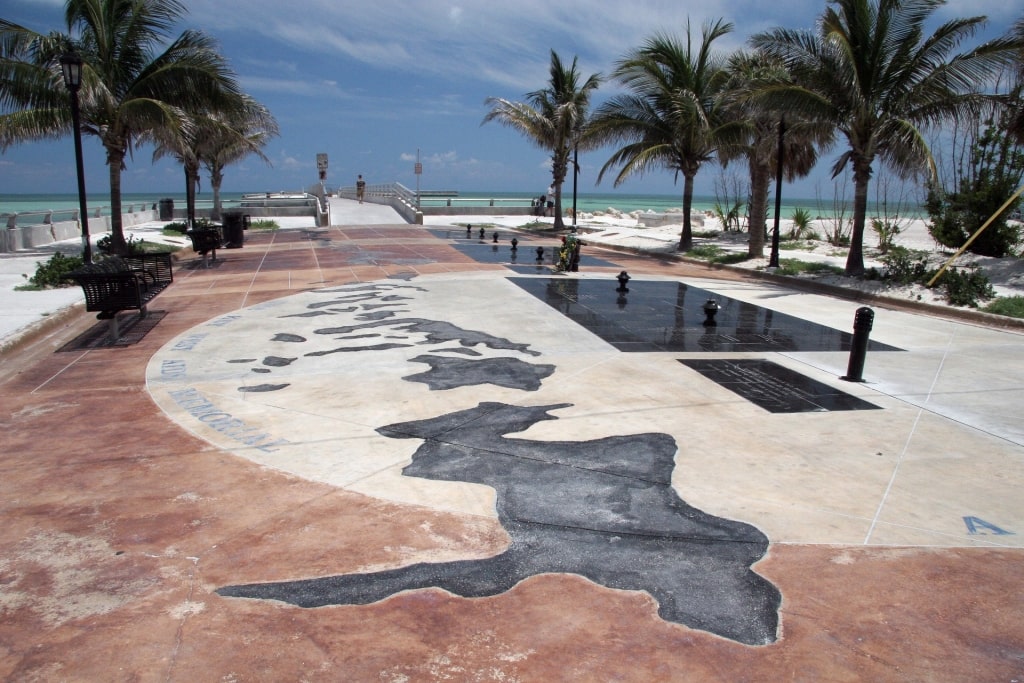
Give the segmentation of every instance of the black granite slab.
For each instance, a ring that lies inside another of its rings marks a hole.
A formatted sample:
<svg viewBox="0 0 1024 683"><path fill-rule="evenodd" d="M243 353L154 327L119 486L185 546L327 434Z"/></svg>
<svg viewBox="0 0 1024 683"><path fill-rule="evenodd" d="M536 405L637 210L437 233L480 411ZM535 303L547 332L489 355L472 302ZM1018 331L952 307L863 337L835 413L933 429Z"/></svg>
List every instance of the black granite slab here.
<svg viewBox="0 0 1024 683"><path fill-rule="evenodd" d="M709 514L684 502L671 485L678 445L672 436L660 433L627 434L584 441L541 441L514 437L540 421L557 419L548 412L570 404L525 407L482 401L477 407L428 419L387 425L376 430L388 438L423 440L402 475L442 481L461 481L487 485L495 489L497 515L510 540L508 548L494 557L437 562L422 562L368 572L220 587L216 593L227 597L277 600L306 608L369 604L410 591L434 587L468 598L499 595L529 577L552 573L573 573L613 590L645 591L657 602L659 617L750 645L766 645L778 639L779 588L751 569L767 552L768 537L750 524Z"/></svg>
<svg viewBox="0 0 1024 683"><path fill-rule="evenodd" d="M868 402L805 376L793 370L770 361L758 359L679 359L680 363L695 370L712 381L772 413L824 412L829 411L874 410L881 408Z"/></svg>
<svg viewBox="0 0 1024 683"><path fill-rule="evenodd" d="M512 282L620 350L626 352L713 352L717 353L783 351L849 351L851 347L853 319L851 315L850 332L838 330L754 304L740 301L696 287L676 282L630 280L627 292L619 292L615 277L606 280L561 277L545 278L509 278ZM714 326L705 325L704 304L711 297L720 307ZM898 351L902 350L876 341L869 341L868 351Z"/></svg>

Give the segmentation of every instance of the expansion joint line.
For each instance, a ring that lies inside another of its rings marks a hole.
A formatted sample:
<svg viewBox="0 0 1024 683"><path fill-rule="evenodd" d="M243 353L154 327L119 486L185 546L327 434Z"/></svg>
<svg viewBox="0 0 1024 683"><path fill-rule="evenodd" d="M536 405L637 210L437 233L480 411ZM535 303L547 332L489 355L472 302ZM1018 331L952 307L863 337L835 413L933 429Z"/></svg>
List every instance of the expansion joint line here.
<svg viewBox="0 0 1024 683"><path fill-rule="evenodd" d="M325 280L324 274L320 265L317 252L315 240L309 240L309 244L313 260L318 274L319 282L323 283Z"/></svg>
<svg viewBox="0 0 1024 683"><path fill-rule="evenodd" d="M253 289L256 280L261 272L264 265L276 240L276 231L271 234L271 241L268 245L256 269L251 278L250 283L243 298L242 302L239 308L245 308L247 304L247 301Z"/></svg>
<svg viewBox="0 0 1024 683"><path fill-rule="evenodd" d="M950 335L947 341L947 345L937 368L934 374L923 403L918 409L917 414L894 466L889 481L883 494L864 540L864 545L868 544L875 529L897 477L903 460L916 433L917 428L923 415L928 412L926 407L934 393L936 385L942 373L946 360L949 356L956 331L954 330Z"/></svg>

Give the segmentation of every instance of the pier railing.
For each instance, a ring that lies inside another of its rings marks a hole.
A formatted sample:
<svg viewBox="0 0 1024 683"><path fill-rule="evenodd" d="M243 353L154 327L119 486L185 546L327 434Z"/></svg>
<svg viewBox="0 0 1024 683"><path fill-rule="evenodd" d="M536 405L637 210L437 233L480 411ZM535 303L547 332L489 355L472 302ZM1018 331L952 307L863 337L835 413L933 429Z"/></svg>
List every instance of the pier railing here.
<svg viewBox="0 0 1024 683"><path fill-rule="evenodd" d="M76 238L81 236L80 210L76 209L57 209L3 214L0 219L5 228L0 231L0 253L10 253ZM159 218L156 202L124 204L122 208L122 225L127 228ZM108 206L89 209L88 223L90 235L98 235L111 231Z"/></svg>
<svg viewBox="0 0 1024 683"><path fill-rule="evenodd" d="M410 223L422 224L422 215L531 215L534 210L531 200L526 198L498 197L482 199L478 198L462 198L451 196L440 197L435 191L423 192L418 196L416 192L398 182L378 185L367 185L363 201L391 206ZM356 199L356 186L338 187L337 196L349 199Z"/></svg>

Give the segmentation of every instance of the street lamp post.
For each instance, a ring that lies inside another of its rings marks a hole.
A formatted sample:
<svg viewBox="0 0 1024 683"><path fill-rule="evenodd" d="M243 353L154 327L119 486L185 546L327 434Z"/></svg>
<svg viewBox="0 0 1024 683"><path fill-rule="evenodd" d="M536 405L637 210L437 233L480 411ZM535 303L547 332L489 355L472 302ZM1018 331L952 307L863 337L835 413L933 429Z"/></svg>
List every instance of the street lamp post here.
<svg viewBox="0 0 1024 683"><path fill-rule="evenodd" d="M78 92L81 85L82 67L82 60L80 56L74 53L67 53L60 56L60 61L64 82L70 93L72 110L73 130L76 157L77 177L82 237L83 258L86 263L92 263L92 253L89 233L87 199L85 186L80 123L79 98Z"/></svg>
<svg viewBox="0 0 1024 683"><path fill-rule="evenodd" d="M776 268L780 267L779 259L780 221L782 181L784 162L784 144L785 126L784 117L780 118L777 157L776 189L774 223L772 237L770 257L768 267L771 268Z"/></svg>
<svg viewBox="0 0 1024 683"><path fill-rule="evenodd" d="M577 226L577 182L579 173L578 158L578 146L574 146L573 159L574 174L573 177L573 195L572 218L572 232L576 232Z"/></svg>

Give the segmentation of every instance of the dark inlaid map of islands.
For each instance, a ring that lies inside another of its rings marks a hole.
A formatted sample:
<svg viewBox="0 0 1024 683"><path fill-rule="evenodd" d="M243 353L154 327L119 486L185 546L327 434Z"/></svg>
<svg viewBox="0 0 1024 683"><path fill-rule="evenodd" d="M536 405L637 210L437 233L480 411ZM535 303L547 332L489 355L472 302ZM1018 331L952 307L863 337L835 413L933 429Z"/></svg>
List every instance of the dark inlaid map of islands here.
<svg viewBox="0 0 1024 683"><path fill-rule="evenodd" d="M436 563L420 563L385 571L286 582L229 586L217 591L223 596L278 600L304 607L370 604L410 589L439 588L464 597L484 597L503 593L530 576L552 572L577 574L607 588L646 591L656 600L661 618L752 645L768 644L776 640L781 595L774 585L750 569L765 553L769 540L753 526L707 514L681 500L670 483L677 446L671 435L656 433L616 436L584 441L539 441L505 436L524 431L541 420L557 419L548 413L570 404L524 407L487 401L473 408L425 420L392 424L377 430L386 437L423 439L403 475L423 478L484 484L496 489L498 518L512 540L507 550L492 558Z"/></svg>
<svg viewBox="0 0 1024 683"><path fill-rule="evenodd" d="M302 354L305 363L329 355L385 351L420 345L428 347L425 353L410 360L427 365L427 370L404 377L405 381L425 383L434 391L487 384L526 391L537 391L542 381L554 373L555 365L531 363L509 356L484 357L477 347L535 357L541 355L527 344L518 343L480 331L465 329L448 322L400 315L408 313L411 297L402 294L424 291L412 285L374 284L323 291L331 298L309 304L303 312L281 316L282 319L344 316L355 323L315 329L312 338L286 331L276 332L271 341L317 347ZM261 362L254 358L239 358L226 361L235 364L260 364L250 371L262 375L272 374L274 368L288 367L299 359L293 357L265 356ZM285 390L292 386L287 381L240 385L237 390L243 393L267 393Z"/></svg>

